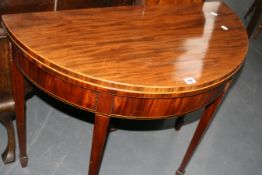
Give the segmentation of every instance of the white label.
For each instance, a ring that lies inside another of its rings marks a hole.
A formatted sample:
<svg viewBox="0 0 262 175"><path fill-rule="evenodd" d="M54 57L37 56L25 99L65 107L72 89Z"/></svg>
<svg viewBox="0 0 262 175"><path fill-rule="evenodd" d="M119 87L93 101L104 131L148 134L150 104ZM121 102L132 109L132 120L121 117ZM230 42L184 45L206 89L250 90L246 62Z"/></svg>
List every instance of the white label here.
<svg viewBox="0 0 262 175"><path fill-rule="evenodd" d="M190 77L189 78L185 78L184 81L188 84L192 84L196 83L196 80L194 78Z"/></svg>
<svg viewBox="0 0 262 175"><path fill-rule="evenodd" d="M216 16L218 16L218 13L214 12L211 12L211 15Z"/></svg>
<svg viewBox="0 0 262 175"><path fill-rule="evenodd" d="M227 31L228 29L229 31L229 28L223 25L221 27L222 29Z"/></svg>

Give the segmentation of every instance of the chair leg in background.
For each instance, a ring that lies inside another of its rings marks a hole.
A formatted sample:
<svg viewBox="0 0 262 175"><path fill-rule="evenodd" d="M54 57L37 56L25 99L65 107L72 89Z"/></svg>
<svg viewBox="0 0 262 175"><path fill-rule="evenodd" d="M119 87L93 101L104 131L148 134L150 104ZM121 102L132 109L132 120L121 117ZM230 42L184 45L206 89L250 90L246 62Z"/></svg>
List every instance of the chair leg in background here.
<svg viewBox="0 0 262 175"><path fill-rule="evenodd" d="M14 127L12 121L12 119L14 115L13 111L12 113L7 113L2 116L1 115L0 121L5 127L7 131L8 141L6 148L2 155L2 159L5 164L10 163L14 161L15 161L15 138Z"/></svg>

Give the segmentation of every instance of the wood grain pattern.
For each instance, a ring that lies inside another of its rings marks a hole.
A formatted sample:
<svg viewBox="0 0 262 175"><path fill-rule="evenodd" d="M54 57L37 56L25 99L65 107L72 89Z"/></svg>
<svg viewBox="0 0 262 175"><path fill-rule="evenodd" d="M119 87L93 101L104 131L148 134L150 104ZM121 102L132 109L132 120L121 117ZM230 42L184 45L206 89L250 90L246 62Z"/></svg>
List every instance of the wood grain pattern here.
<svg viewBox="0 0 262 175"><path fill-rule="evenodd" d="M72 104L74 104L74 106L82 108L87 109L92 112L93 111L95 111L97 103L97 94L94 92L78 86L76 86L73 84L63 80L45 71L43 71L38 67L33 64L26 59L18 49L15 49L15 46L13 46L13 51L12 55L14 60L19 67L22 72L27 76L30 81L43 90L49 94L50 94L63 101ZM63 91L60 89L64 87ZM81 98L78 97L81 96Z"/></svg>
<svg viewBox="0 0 262 175"><path fill-rule="evenodd" d="M182 5L178 7L174 5L164 5L146 8L142 7L124 7L55 12L22 14L14 16L10 15L2 17L12 40L22 48L26 54L32 57L30 61L45 70L67 81L72 81L83 87L89 87L102 92L107 92L147 97L179 96L179 94L199 92L204 89L210 89L232 76L242 65L247 48L247 40L246 33L240 21L232 11L222 2L208 2L198 5ZM189 85L183 80L188 77L193 77L197 83ZM222 30L221 25L229 27L228 31ZM217 17L210 14L214 11L218 13Z"/></svg>
<svg viewBox="0 0 262 175"><path fill-rule="evenodd" d="M113 102L112 116L123 117L133 118L140 119L144 119L161 118L170 116L179 116L194 111L203 107L207 105L216 99L223 91L224 86L222 84L221 86L208 92L186 97L178 98L159 98L155 99L145 98L140 98L114 97Z"/></svg>
<svg viewBox="0 0 262 175"><path fill-rule="evenodd" d="M13 50L13 58L17 65L26 77L37 86L49 94L69 104L92 112L96 112L102 114L107 114L114 117L120 117L136 119L154 119L172 116L177 116L197 110L210 103L220 95L223 93L224 83L213 89L202 93L183 97L165 98L139 98L113 95L105 93L99 93L96 91L90 90L74 84L63 80L45 71L31 63L21 51L17 48Z"/></svg>
<svg viewBox="0 0 262 175"><path fill-rule="evenodd" d="M178 6L174 4L170 5L106 8L75 10L56 12L35 13L3 16L3 21L12 44L13 58L13 80L15 84L13 90L16 102L16 109L19 114L17 119L19 132L20 152L24 156L20 159L23 166L27 164L25 136L25 124L23 92L16 87L22 82L22 76L26 77L38 87L53 96L69 104L95 113L95 117L89 175L98 175L99 169L107 134L110 117L116 117L138 119L154 119L168 117L175 115L181 116L205 106L205 110L186 154L176 174L183 173L214 113L223 96L226 92L231 80L243 64L248 44L247 36L244 27L234 13L222 2L206 2L196 4L186 3ZM186 82L184 78L192 78L196 81L192 83Z"/></svg>
<svg viewBox="0 0 262 175"><path fill-rule="evenodd" d="M2 103L6 100L4 99L10 99L12 98L11 81L11 75L9 67L10 66L9 63L10 57L9 48L8 39L6 35L0 33L0 69L1 67L0 76L0 103Z"/></svg>

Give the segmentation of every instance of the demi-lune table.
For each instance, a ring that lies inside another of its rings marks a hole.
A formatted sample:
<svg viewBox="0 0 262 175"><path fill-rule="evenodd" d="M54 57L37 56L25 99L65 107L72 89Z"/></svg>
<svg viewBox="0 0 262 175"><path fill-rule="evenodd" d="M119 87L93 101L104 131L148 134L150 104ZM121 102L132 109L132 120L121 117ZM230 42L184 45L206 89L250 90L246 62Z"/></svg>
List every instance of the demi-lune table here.
<svg viewBox="0 0 262 175"><path fill-rule="evenodd" d="M3 16L3 24L10 40L12 51L12 64L13 94L15 98L15 107L17 115L17 125L20 153L20 161L23 167L27 166L25 113L24 108L24 78L28 79L37 87L52 96L70 105L95 113L95 118L91 154L89 165L89 175L94 175L98 174L103 151L106 140L110 118L114 117L140 120L165 118L174 116L179 117L196 110L204 108L201 118L188 149L180 166L176 172L176 175L184 174L185 168L193 154L216 109L219 105L232 80L243 65L248 46L248 41L245 29L240 20L225 3L218 1L213 1L200 4L171 5L120 7L75 10L7 15Z"/></svg>

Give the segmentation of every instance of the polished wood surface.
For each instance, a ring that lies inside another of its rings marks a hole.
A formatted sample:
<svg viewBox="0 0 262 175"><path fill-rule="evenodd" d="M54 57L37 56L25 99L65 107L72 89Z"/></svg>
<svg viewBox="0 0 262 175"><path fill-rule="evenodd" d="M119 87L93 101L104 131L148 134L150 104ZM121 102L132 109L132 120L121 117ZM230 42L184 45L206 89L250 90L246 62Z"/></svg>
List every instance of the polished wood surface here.
<svg viewBox="0 0 262 175"><path fill-rule="evenodd" d="M110 119L108 116L104 116L102 115L96 114L94 126L94 133L92 143L92 147L89 165L89 174L91 175L98 174L99 172L99 168L96 168L100 166L101 161L107 137L109 127L109 123ZM97 138L101 138L102 139L97 139Z"/></svg>
<svg viewBox="0 0 262 175"><path fill-rule="evenodd" d="M4 163L9 163L15 161L15 138L13 125L12 121L15 115L14 107L15 103L11 91L11 86L10 67L9 63L10 57L10 50L8 40L0 24L0 68L1 72L0 73L0 122L6 127L8 136L8 140L6 148L2 156ZM39 11L54 11L59 10L76 8L97 7L111 6L126 5L130 5L134 3L133 0L25 0L0 0L0 15L4 14L17 13ZM31 91L31 86L28 84L26 84L26 94Z"/></svg>
<svg viewBox="0 0 262 175"><path fill-rule="evenodd" d="M35 13L12 15L3 16L3 23L12 43L14 95L15 95L18 129L21 160L22 167L27 165L24 104L23 93L20 89L24 87L23 77L29 80L39 88L56 98L69 104L95 113L95 119L91 154L89 166L89 175L98 175L108 129L110 117L116 117L134 119L155 119L176 116L181 116L201 108L205 109L187 152L176 174L179 175L183 173L217 108L228 88L230 83L243 64L248 45L248 39L243 25L234 13L222 2L213 1L202 3L186 3L178 6L174 4L154 6L119 7Z"/></svg>
<svg viewBox="0 0 262 175"><path fill-rule="evenodd" d="M15 65L13 61L12 64L12 75L13 87L12 85L13 90L13 94L15 101L16 122L17 123L18 139L19 143L27 141L26 140L26 131L25 112L25 108L24 95L25 97L24 90L25 86L24 85L24 81L23 77L20 73L18 69ZM23 167L27 166L28 160L26 151L27 145L25 144L19 144L20 154L19 153L20 160L22 167Z"/></svg>
<svg viewBox="0 0 262 175"><path fill-rule="evenodd" d="M192 139L190 144L182 161L176 173L176 175L180 175L185 173L185 168L189 162L192 157L193 154L200 142L204 134L213 118L216 111L219 105L222 101L224 97L225 94L230 86L230 85L232 81L228 81L224 89L224 92L215 100L210 104L206 106L204 111L201 117L199 122Z"/></svg>
<svg viewBox="0 0 262 175"><path fill-rule="evenodd" d="M108 91L112 93L131 94L138 96L168 97L191 91L200 91L205 88L213 87L229 78L233 73L239 69L243 62L243 55L247 52L246 34L239 19L224 3L216 2L208 2L204 5L165 6L144 8L140 7L125 7L96 9L56 12L25 14L14 16L4 16L3 18L10 35L15 42L32 57L30 61L64 80L73 82L85 88L90 88L103 92ZM184 79L190 77L196 80L195 84L187 84ZM230 29L226 31L220 27L224 25ZM217 17L210 14L214 11L218 13Z"/></svg>

